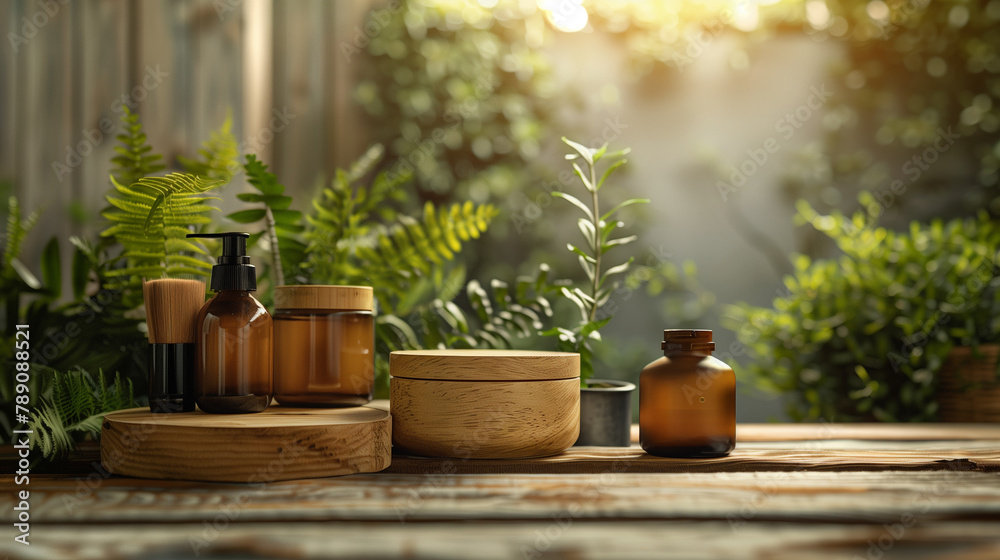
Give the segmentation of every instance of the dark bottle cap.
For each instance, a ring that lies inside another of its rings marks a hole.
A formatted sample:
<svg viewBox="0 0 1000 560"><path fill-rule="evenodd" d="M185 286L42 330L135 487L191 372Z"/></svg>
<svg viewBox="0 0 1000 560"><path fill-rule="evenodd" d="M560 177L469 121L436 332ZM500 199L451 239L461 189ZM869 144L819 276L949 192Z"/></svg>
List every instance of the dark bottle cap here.
<svg viewBox="0 0 1000 560"><path fill-rule="evenodd" d="M711 330L699 329L665 329L663 336L663 340L661 347L665 352L676 351L690 351L710 353L715 350L715 344L713 341L713 334Z"/></svg>
<svg viewBox="0 0 1000 560"><path fill-rule="evenodd" d="M211 290L218 292L226 290L251 291L256 291L256 276L255 267L250 263L250 259L247 255L247 239L251 236L247 233L229 232L221 233L188 234L187 238L219 238L223 240L223 254L217 258L217 264L212 268Z"/></svg>

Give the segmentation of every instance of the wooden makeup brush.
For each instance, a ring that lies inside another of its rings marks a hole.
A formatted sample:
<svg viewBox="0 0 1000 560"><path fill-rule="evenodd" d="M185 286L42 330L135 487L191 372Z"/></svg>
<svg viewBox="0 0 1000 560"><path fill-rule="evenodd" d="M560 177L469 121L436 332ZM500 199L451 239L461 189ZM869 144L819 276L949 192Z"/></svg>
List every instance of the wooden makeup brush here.
<svg viewBox="0 0 1000 560"><path fill-rule="evenodd" d="M144 280L143 287L149 342L149 399L151 412L184 412L193 411L195 407L195 349L197 316L205 300L206 289L204 281L177 279Z"/></svg>

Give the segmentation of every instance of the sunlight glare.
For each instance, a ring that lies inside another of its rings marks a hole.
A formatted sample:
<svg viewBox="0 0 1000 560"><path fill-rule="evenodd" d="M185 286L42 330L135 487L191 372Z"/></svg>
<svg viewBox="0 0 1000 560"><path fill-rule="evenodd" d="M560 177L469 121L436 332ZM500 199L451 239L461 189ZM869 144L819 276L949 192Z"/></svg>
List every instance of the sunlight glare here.
<svg viewBox="0 0 1000 560"><path fill-rule="evenodd" d="M759 23L759 12L757 3L747 2L740 2L734 10L733 25L738 29L748 32L755 30Z"/></svg>
<svg viewBox="0 0 1000 560"><path fill-rule="evenodd" d="M814 29L824 29L829 26L831 20L830 16L830 12L825 0L810 0L806 5L806 16L807 20Z"/></svg>
<svg viewBox="0 0 1000 560"><path fill-rule="evenodd" d="M539 0L538 4L545 14L548 21L560 31L571 33L583 30L587 26L589 18L587 11L582 5L582 0Z"/></svg>

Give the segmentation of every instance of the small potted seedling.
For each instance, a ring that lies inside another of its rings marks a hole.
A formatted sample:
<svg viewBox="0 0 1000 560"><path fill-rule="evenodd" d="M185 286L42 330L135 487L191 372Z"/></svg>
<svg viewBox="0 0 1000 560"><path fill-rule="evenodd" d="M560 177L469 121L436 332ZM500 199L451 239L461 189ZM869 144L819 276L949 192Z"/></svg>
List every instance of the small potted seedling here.
<svg viewBox="0 0 1000 560"><path fill-rule="evenodd" d="M561 198L576 206L584 215L576 222L585 242L580 246L569 243L567 249L576 255L587 280L583 287L561 287L561 294L577 307L581 315L580 321L574 328L555 328L543 333L559 337L560 350L578 352L581 358L581 428L577 445L630 446L631 404L635 384L615 380L594 379L592 342L600 340L600 331L611 319L613 314L602 308L609 300L624 273L630 268L633 258L609 267L608 253L616 248L633 242L637 236L616 236L616 231L625 225L614 218L622 208L630 205L648 203L648 199L628 199L602 214L599 192L613 172L626 163L625 155L630 151L607 152L608 144L592 149L564 138L564 142L574 151L566 156L587 192L588 203L566 192L552 192L553 196ZM598 168L601 161L606 163L603 173L598 178Z"/></svg>

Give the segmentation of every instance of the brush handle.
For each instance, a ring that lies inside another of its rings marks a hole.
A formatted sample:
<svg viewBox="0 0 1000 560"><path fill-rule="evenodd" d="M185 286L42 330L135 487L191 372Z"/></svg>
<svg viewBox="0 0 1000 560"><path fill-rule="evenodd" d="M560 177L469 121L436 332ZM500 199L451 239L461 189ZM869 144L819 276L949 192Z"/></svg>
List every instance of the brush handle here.
<svg viewBox="0 0 1000 560"><path fill-rule="evenodd" d="M151 412L190 412L195 410L195 343L158 343L149 345L148 373L149 377L149 402Z"/></svg>

